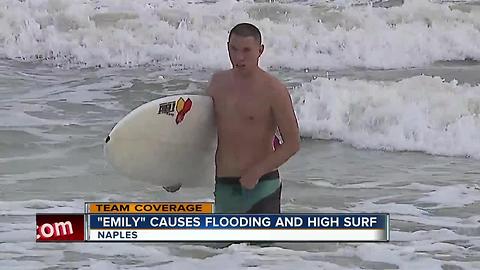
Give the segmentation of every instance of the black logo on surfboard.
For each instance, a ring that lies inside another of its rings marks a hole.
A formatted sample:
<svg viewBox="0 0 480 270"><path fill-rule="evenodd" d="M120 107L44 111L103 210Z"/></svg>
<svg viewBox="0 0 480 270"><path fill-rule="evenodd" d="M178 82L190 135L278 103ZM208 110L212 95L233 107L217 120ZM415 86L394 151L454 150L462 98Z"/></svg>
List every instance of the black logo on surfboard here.
<svg viewBox="0 0 480 270"><path fill-rule="evenodd" d="M176 102L174 101L170 102L168 102L159 104L159 107L158 114L166 114L172 116L174 115L175 105Z"/></svg>

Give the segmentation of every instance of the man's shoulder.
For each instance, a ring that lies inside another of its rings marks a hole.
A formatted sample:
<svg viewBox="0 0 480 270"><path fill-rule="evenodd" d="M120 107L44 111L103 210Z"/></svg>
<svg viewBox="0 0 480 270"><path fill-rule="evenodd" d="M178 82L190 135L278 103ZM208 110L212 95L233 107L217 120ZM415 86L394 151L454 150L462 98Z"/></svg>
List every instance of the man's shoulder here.
<svg viewBox="0 0 480 270"><path fill-rule="evenodd" d="M264 73L265 79L266 84L268 85L268 89L273 93L271 94L278 94L279 92L283 92L287 91L287 90L284 84L277 78L273 75L265 71Z"/></svg>
<svg viewBox="0 0 480 270"><path fill-rule="evenodd" d="M211 81L225 80L226 78L230 76L231 70L219 70L221 71L216 71L212 76Z"/></svg>
<svg viewBox="0 0 480 270"><path fill-rule="evenodd" d="M211 96L215 96L218 90L219 89L223 87L223 86L226 82L228 77L229 77L230 71L228 70L220 70L222 71L218 71L213 74L210 80L209 86L207 89L207 94Z"/></svg>

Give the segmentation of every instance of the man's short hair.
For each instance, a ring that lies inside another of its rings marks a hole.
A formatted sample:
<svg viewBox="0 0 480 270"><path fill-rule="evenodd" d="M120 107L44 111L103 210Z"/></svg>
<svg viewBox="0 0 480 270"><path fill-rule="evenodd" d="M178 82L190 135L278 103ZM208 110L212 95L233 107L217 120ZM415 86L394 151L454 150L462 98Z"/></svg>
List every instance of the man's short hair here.
<svg viewBox="0 0 480 270"><path fill-rule="evenodd" d="M254 37L256 41L257 40L260 45L262 41L262 39L261 34L258 28L252 24L248 23L242 23L238 24L232 28L229 34L228 40L230 41L231 35L234 34L244 37Z"/></svg>

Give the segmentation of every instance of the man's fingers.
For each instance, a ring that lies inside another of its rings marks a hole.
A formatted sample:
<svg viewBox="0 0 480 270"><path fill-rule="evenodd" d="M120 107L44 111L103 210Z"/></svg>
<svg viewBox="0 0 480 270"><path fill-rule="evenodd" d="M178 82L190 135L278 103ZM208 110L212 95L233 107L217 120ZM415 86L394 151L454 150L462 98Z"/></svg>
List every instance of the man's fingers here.
<svg viewBox="0 0 480 270"><path fill-rule="evenodd" d="M250 190L254 188L256 184L257 183L250 183L242 178L239 181L242 187L243 187Z"/></svg>

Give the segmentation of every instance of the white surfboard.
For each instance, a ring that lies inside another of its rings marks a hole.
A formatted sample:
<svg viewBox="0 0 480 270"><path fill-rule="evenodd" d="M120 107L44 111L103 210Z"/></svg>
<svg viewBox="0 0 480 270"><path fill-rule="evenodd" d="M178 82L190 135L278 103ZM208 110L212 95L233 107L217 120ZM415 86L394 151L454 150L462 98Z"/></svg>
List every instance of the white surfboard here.
<svg viewBox="0 0 480 270"><path fill-rule="evenodd" d="M178 184L188 187L211 186L214 180L214 161L217 139L216 129L214 120L213 103L211 97L198 95L175 95L158 99L142 105L131 112L118 122L105 140L105 154L111 165L120 173L134 180L143 181L163 186L170 186Z"/></svg>

